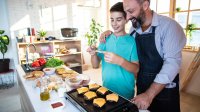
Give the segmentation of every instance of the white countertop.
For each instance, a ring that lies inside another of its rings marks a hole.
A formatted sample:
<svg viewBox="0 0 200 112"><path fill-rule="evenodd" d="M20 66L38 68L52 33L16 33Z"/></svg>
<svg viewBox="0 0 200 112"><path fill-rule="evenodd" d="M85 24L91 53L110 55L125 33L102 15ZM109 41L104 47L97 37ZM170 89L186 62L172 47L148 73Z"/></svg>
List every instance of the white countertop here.
<svg viewBox="0 0 200 112"><path fill-rule="evenodd" d="M23 77L25 74L25 73L20 65L17 65L17 70L19 78L17 79L20 79L24 89L25 89L25 91L29 99L34 110L34 112L51 112L55 111L57 112L57 111L52 109L50 104L51 102L56 100L60 101L60 100L64 102L65 103L65 107L60 111L65 112L80 112L74 105L63 97L61 99L58 95L58 93L57 93L54 91L53 90L50 94L50 98L51 96L50 100L46 101L41 101L40 98L40 92L39 88L36 88L32 85L34 85L34 81L25 80Z"/></svg>
<svg viewBox="0 0 200 112"><path fill-rule="evenodd" d="M17 68L18 78L19 86L21 86L22 90L19 91L21 92L25 92L22 94L24 94L23 96L25 99L30 101L29 107L29 109L31 105L31 107L30 112L32 111L37 112L80 112L80 110L73 105L69 100L67 100L63 97L59 97L57 92L53 91L51 91L50 96L51 97L50 100L46 101L41 101L40 98L40 92L39 88L34 87L34 81L25 80L25 78L23 76L26 74L20 65L17 65L16 68ZM52 109L51 105L50 104L55 101L61 101L65 103L65 106L59 110ZM138 112L148 112L145 110L141 110ZM67 88L68 91L71 88Z"/></svg>

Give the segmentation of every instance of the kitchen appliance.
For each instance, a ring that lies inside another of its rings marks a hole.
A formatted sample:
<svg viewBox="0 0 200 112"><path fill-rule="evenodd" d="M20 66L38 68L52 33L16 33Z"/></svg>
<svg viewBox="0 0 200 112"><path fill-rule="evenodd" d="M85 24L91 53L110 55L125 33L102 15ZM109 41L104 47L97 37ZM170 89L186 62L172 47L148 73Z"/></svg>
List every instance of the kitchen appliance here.
<svg viewBox="0 0 200 112"><path fill-rule="evenodd" d="M75 39L73 38L77 37L78 29L76 28L61 28L60 31L60 36L59 36L56 38L62 40L65 39Z"/></svg>
<svg viewBox="0 0 200 112"><path fill-rule="evenodd" d="M87 101L85 100L83 95L79 95L76 89L70 91L65 93L65 95L66 99L67 99L73 104L82 112L139 112L139 111L136 105L123 98L124 97L119 96L119 98L118 102L114 103L115 102L106 102L106 104L101 108L95 107L92 102L93 101ZM105 98L105 96L99 96L98 94L98 98L99 97ZM112 93L110 90L109 93Z"/></svg>

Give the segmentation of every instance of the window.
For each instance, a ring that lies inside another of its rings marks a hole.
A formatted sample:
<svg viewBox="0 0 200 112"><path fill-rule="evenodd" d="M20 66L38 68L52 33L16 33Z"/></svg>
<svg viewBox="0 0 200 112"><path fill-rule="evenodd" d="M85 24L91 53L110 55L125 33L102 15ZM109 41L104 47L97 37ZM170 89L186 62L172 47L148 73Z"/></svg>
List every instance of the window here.
<svg viewBox="0 0 200 112"><path fill-rule="evenodd" d="M59 5L57 6L45 8L41 8L41 10L39 10L40 18L40 28L45 30L48 31L49 34L54 31L60 30L60 28L66 27L68 25L67 20L67 6L65 5Z"/></svg>
<svg viewBox="0 0 200 112"><path fill-rule="evenodd" d="M200 18L200 6L199 8L200 1L198 0L176 0L176 9L179 8L180 10L181 11L177 11L173 14L175 14L175 19L178 23L182 24L181 25L184 29L190 24L195 24L196 27L192 33L192 37L188 37L187 41L187 45L196 46L200 46L200 20L199 22Z"/></svg>
<svg viewBox="0 0 200 112"><path fill-rule="evenodd" d="M162 15L169 16L170 8L170 0L149 0L151 1L150 6L151 9L158 13Z"/></svg>
<svg viewBox="0 0 200 112"><path fill-rule="evenodd" d="M175 19L183 28L185 33L186 31L186 27L190 24L195 24L196 27L192 33L192 36L190 40L188 37L187 41L187 45L188 44L192 46L200 46L200 8L199 3L200 5L200 0L149 0L151 1L150 6L150 8L156 12L161 15L168 16ZM114 3L118 2L123 0L109 0L109 9ZM129 29L131 25L131 24L126 25L129 26L126 28ZM129 30L125 30L127 31Z"/></svg>

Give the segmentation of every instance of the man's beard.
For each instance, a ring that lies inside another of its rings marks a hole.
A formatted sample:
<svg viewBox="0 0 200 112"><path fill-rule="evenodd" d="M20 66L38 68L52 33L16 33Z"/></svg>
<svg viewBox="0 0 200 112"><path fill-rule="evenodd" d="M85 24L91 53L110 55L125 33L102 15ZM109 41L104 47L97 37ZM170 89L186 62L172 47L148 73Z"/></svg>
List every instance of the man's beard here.
<svg viewBox="0 0 200 112"><path fill-rule="evenodd" d="M141 9L140 8L140 13L138 17L133 17L130 19L132 23L132 25L134 28L138 28L137 27L139 23L140 26L143 25L146 19L145 12Z"/></svg>

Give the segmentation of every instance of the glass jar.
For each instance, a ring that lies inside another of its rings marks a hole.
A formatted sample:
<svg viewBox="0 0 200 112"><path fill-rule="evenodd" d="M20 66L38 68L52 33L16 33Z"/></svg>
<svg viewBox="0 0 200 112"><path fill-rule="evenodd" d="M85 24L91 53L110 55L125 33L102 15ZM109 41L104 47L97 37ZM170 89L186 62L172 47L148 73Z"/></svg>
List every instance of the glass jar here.
<svg viewBox="0 0 200 112"><path fill-rule="evenodd" d="M48 88L48 82L43 80L41 81L40 94L40 100L42 101L46 101L50 99L50 94Z"/></svg>

